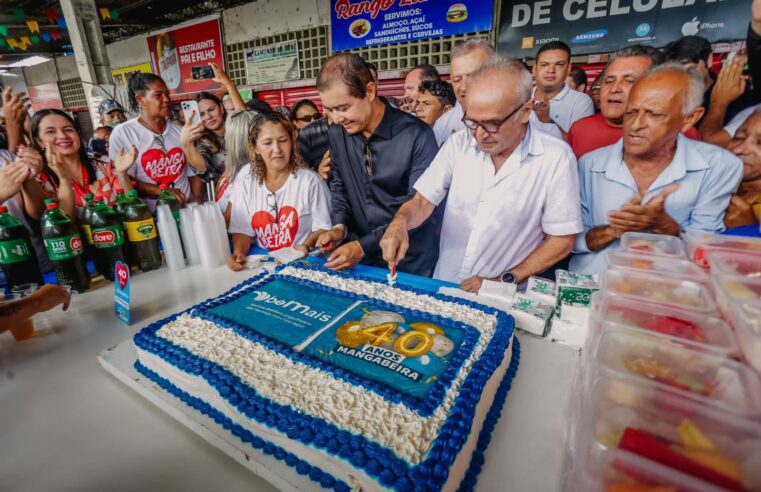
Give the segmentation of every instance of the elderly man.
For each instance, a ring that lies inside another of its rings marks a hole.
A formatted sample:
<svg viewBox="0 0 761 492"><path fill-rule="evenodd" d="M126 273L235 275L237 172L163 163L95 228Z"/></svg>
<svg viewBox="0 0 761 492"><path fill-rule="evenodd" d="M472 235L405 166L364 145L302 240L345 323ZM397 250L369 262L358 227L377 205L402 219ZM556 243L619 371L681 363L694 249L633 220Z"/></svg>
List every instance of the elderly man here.
<svg viewBox="0 0 761 492"><path fill-rule="evenodd" d="M570 264L572 270L589 273L599 273L607 269L603 250L617 247L620 236L626 231L645 231L678 236L683 231L721 232L724 228L723 218L731 197L742 179L742 162L725 149L686 138L681 133L693 126L702 115L703 78L697 70L685 68L678 64L664 64L653 69L632 86L624 115L623 138L613 145L588 153L581 159L580 172L581 204L585 231L577 237L574 254Z"/></svg>
<svg viewBox="0 0 761 492"><path fill-rule="evenodd" d="M484 279L518 283L552 266L570 252L576 235L582 228L579 206L577 164L567 144L528 125L532 106L530 74L518 60L494 56L469 77L465 104L466 112L464 121L468 129L454 134L444 145L429 168L415 184L416 193L413 199L403 205L389 226L381 242L384 258L391 267L404 258L409 247L415 243L408 238L408 232L423 225L437 205L447 198L435 278L458 282L465 291L479 291Z"/></svg>
<svg viewBox="0 0 761 492"><path fill-rule="evenodd" d="M602 76L602 81L600 93L600 104L601 112L581 119L574 123L568 133L567 140L577 158L591 151L613 144L622 137L623 118L628 96L632 86L640 78L651 68L662 61L662 56L658 50L649 46L635 45L620 50L614 53ZM687 135L693 138L697 138L697 131L692 127Z"/></svg>
<svg viewBox="0 0 761 492"><path fill-rule="evenodd" d="M334 228L318 237L317 245L323 250L331 252L326 267L336 269L351 268L361 261L366 264L385 266L378 243L388 224L403 203L413 196L412 186L429 165L438 150L432 130L418 118L382 103L377 96L376 85L366 64L359 56L352 54L337 54L328 59L322 67L318 76L317 85L326 113L330 115L334 123L328 129L332 177L330 184L332 199L332 221ZM407 258L399 266L399 270L430 277L435 265L440 222L434 220L419 228L414 235L414 243Z"/></svg>
<svg viewBox="0 0 761 492"><path fill-rule="evenodd" d="M448 111L452 109L456 103L456 98L452 86L448 82L440 80L426 81L421 84L419 90L417 109L416 116L432 127L438 119Z"/></svg>
<svg viewBox="0 0 761 492"><path fill-rule="evenodd" d="M761 109L758 109L741 124L730 141L727 148L743 161L743 177L737 192L732 198L724 220L726 227L730 228L754 224L758 224L761 218Z"/></svg>
<svg viewBox="0 0 761 492"><path fill-rule="evenodd" d="M457 44L452 50L450 57L450 77L457 100L455 106L438 120L433 128L438 146L442 146L452 133L465 129L462 119L464 113L462 105L466 94L466 83L469 75L479 68L494 52L493 47L486 41L479 39L472 39L463 43Z"/></svg>
<svg viewBox="0 0 761 492"><path fill-rule="evenodd" d="M416 111L420 86L423 82L440 80L440 76L438 71L433 65L427 64L422 64L415 67L407 73L404 84L404 103L402 109L414 114Z"/></svg>
<svg viewBox="0 0 761 492"><path fill-rule="evenodd" d="M574 122L587 116L594 114L594 104L588 95L571 89L565 82L571 67L571 50L564 42L554 41L544 44L539 48L533 70L536 87L534 93L535 104L534 111L531 115L532 122L544 131L563 139Z"/></svg>

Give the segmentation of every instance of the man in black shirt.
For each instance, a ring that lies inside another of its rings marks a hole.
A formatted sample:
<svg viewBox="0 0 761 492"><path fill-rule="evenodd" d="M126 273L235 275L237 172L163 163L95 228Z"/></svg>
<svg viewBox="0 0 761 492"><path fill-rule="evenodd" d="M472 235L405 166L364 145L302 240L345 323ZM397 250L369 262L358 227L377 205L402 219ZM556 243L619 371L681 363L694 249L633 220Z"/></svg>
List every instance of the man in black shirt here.
<svg viewBox="0 0 761 492"><path fill-rule="evenodd" d="M332 56L323 66L316 83L326 112L330 114L334 123L328 131L332 169L331 191L333 229L321 235L316 244L325 251L332 251L326 266L333 269L351 268L361 261L365 264L385 267L379 242L386 228L400 206L414 195L413 185L429 165L438 150L433 132L425 123L410 115L384 104L379 99L376 92L377 87L365 61L355 54L340 54ZM436 264L440 229L440 218L436 216L412 232L407 255L398 270L430 277Z"/></svg>
<svg viewBox="0 0 761 492"><path fill-rule="evenodd" d="M298 140L303 160L314 170L318 171L319 166L329 148L328 141L328 130L329 124L327 115L322 118L309 124L299 131Z"/></svg>

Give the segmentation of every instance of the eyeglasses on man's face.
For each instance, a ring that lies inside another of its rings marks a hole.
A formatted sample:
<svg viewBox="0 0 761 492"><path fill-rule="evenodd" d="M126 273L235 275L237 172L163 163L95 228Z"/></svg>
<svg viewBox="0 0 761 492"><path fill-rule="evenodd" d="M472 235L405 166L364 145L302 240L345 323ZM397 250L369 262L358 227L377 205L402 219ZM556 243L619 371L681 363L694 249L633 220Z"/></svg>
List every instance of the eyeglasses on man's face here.
<svg viewBox="0 0 761 492"><path fill-rule="evenodd" d="M471 130L476 130L479 126L487 133L495 133L512 117L525 105L525 103L521 103L505 117L501 119L481 121L478 121L467 117L467 115L463 116L462 121L465 126Z"/></svg>

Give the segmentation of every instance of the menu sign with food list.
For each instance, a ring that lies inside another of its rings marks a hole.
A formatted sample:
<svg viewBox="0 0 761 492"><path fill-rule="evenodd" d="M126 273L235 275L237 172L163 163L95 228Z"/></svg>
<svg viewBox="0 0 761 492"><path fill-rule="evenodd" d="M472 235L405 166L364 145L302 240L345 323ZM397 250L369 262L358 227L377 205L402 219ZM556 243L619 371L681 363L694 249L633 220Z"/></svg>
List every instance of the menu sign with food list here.
<svg viewBox="0 0 761 492"><path fill-rule="evenodd" d="M492 29L493 4L492 0L470 0L463 2L457 2L453 0L331 0L331 11L332 50L337 52L357 48L420 40L442 36L487 31Z"/></svg>

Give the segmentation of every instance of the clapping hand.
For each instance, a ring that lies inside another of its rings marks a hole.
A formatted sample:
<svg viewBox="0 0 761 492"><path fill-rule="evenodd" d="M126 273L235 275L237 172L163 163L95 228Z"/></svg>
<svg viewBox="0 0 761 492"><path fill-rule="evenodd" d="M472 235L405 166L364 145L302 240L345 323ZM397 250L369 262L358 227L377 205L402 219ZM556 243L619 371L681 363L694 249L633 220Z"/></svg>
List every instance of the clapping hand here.
<svg viewBox="0 0 761 492"><path fill-rule="evenodd" d="M6 159L2 157L2 164L0 167L0 202L10 199L19 192L25 180L31 176L31 170L27 164L18 158L11 163Z"/></svg>
<svg viewBox="0 0 761 492"><path fill-rule="evenodd" d="M45 150L46 159L48 167L58 176L60 183L70 183L74 181L74 179L67 169L64 168L59 159L57 153L53 152L51 148L47 147Z"/></svg>
<svg viewBox="0 0 761 492"><path fill-rule="evenodd" d="M135 145L132 145L129 151L126 153L124 148L120 149L113 163L113 167L117 174L123 174L127 172L134 164L138 155L138 151Z"/></svg>
<svg viewBox="0 0 761 492"><path fill-rule="evenodd" d="M3 114L7 124L12 123L18 125L22 125L28 113L31 104L25 92L20 92L14 95L12 91L11 87L6 87L2 93L2 102Z"/></svg>
<svg viewBox="0 0 761 492"><path fill-rule="evenodd" d="M21 161L28 166L31 172L29 178L32 178L42 173L44 165L44 161L41 154L37 150L20 144L16 153L17 159Z"/></svg>
<svg viewBox="0 0 761 492"><path fill-rule="evenodd" d="M636 195L618 211L610 211L608 215L610 226L622 232L650 230L656 233L669 234L678 233L679 229L678 225L665 211L665 199L679 187L676 183L667 187L646 204L642 205L642 196Z"/></svg>

